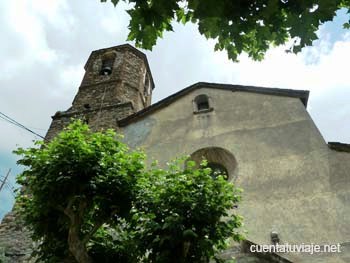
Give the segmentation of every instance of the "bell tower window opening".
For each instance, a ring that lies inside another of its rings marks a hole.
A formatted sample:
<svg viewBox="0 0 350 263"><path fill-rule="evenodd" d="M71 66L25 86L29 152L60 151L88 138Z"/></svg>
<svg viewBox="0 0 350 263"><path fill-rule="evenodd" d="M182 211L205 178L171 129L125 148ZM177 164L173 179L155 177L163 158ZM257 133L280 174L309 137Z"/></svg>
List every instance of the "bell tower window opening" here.
<svg viewBox="0 0 350 263"><path fill-rule="evenodd" d="M111 74L113 69L114 59L116 58L112 57L107 57L109 58L106 58L102 60L102 64L101 68L100 75L102 75L106 76Z"/></svg>

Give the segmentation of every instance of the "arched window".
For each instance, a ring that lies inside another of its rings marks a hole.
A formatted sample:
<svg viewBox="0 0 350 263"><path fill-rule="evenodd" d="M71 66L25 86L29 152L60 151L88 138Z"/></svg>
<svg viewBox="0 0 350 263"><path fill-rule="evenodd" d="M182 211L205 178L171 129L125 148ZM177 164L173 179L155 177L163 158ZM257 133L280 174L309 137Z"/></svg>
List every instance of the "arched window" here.
<svg viewBox="0 0 350 263"><path fill-rule="evenodd" d="M201 163L204 158L208 163L208 167L212 169L212 175L214 178L219 174L225 174L228 180L233 180L236 178L237 166L237 162L235 158L232 153L225 149L218 147L209 147L203 148L198 150L191 154L190 159L196 162L197 166Z"/></svg>
<svg viewBox="0 0 350 263"><path fill-rule="evenodd" d="M194 102L194 112L206 112L212 110L212 108L210 106L209 99L207 95L203 94L202 94L195 97Z"/></svg>

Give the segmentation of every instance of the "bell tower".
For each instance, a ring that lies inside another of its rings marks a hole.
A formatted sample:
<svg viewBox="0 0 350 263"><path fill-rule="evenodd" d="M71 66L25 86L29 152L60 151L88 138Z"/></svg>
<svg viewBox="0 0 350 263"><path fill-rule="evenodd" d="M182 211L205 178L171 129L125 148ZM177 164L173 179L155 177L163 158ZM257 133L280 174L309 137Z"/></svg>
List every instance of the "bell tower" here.
<svg viewBox="0 0 350 263"><path fill-rule="evenodd" d="M97 50L92 52L85 65L85 74L71 107L66 111L59 111L53 116L53 120L45 139L49 140L53 137L69 123L71 118L79 118L85 120L93 130L98 130L104 128L111 128L118 129L117 121L126 117L151 105L152 92L154 88L154 84L151 72L145 54L128 44Z"/></svg>

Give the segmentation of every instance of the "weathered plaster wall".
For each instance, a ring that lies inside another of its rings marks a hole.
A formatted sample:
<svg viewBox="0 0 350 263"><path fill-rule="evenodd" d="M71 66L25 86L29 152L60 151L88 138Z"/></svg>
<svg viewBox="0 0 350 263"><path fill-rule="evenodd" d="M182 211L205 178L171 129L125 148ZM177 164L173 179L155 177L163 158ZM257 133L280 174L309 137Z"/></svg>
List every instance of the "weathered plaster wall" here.
<svg viewBox="0 0 350 263"><path fill-rule="evenodd" d="M190 154L199 149L212 146L221 147L231 152L237 160L237 169L233 178L236 184L244 189L243 199L238 211L245 217L245 228L249 231L247 238L257 244L270 244L270 231L278 231L282 243L297 244L307 243L326 244L344 243L350 240L350 211L346 204L350 199L349 181L350 177L348 165L338 171L339 162L348 160L348 154L330 157L328 147L299 99L277 96L203 88L198 89L167 106L123 128L125 139L131 146L144 148L148 155L164 164L167 160L186 154ZM193 99L200 94L208 94L214 111L201 114L193 114ZM312 257L318 262L348 262L345 253L323 260L319 257ZM291 254L283 256L295 262L310 262L306 255Z"/></svg>
<svg viewBox="0 0 350 263"><path fill-rule="evenodd" d="M350 218L350 152L338 152L333 150L329 150L329 162L330 166L329 175L329 181L331 192L333 195L334 202L336 205L333 210L334 216L339 219L338 229L341 233L342 238L339 240L342 245L342 249L344 252L344 262L350 262L350 226L349 222ZM330 204L325 203L326 206Z"/></svg>

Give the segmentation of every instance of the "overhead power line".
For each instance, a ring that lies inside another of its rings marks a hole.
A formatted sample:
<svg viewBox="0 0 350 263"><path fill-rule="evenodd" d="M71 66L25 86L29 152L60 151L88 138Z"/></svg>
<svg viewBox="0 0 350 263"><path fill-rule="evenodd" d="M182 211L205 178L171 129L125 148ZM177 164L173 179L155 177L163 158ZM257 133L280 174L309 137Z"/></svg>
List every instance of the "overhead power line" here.
<svg viewBox="0 0 350 263"><path fill-rule="evenodd" d="M6 175L7 176L0 176L0 193L3 189L7 189L10 192L13 197L15 197L15 188L8 180L9 175L11 171L11 169L9 169Z"/></svg>
<svg viewBox="0 0 350 263"><path fill-rule="evenodd" d="M12 196L13 197L15 198L16 196L15 192L15 188L12 186L10 185L12 184L6 183L5 182L5 186L4 184L5 188L3 188L8 190Z"/></svg>
<svg viewBox="0 0 350 263"><path fill-rule="evenodd" d="M0 118L12 124L29 132L43 139L45 138L41 135L28 128L22 124L18 122L12 118L8 116L1 112L0 113Z"/></svg>
<svg viewBox="0 0 350 263"><path fill-rule="evenodd" d="M1 191L5 184L11 171L11 169L9 169L8 172L4 178L5 179L0 180L1 184L0 187L0 191Z"/></svg>

